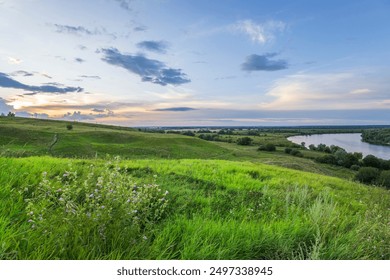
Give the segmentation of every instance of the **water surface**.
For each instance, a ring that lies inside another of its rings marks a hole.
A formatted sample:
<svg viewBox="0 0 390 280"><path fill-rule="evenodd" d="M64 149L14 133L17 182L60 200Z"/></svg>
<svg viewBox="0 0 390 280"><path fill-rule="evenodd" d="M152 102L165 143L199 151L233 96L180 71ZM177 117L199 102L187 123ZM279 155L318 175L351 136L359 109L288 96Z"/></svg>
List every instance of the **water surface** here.
<svg viewBox="0 0 390 280"><path fill-rule="evenodd" d="M301 144L301 142L305 142L305 146L307 147L311 144L317 145L322 143L328 146L335 145L344 148L348 152L361 152L365 156L370 154L383 159L390 159L390 146L375 145L367 143L361 141L361 133L347 133L343 134L316 134L305 136L295 136L287 138L294 143Z"/></svg>

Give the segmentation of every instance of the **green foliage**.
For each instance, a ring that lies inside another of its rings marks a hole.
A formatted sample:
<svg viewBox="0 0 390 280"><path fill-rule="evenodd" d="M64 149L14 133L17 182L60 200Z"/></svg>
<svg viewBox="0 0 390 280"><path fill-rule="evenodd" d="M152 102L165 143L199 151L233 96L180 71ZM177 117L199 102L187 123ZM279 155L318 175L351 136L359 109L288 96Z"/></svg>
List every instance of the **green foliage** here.
<svg viewBox="0 0 390 280"><path fill-rule="evenodd" d="M247 146L252 144L253 140L252 138L248 137L242 137L237 139L237 144L240 145Z"/></svg>
<svg viewBox="0 0 390 280"><path fill-rule="evenodd" d="M377 168L371 167L361 167L356 175L356 179L361 182L363 183L370 184L374 182L378 179L379 174L379 170Z"/></svg>
<svg viewBox="0 0 390 280"><path fill-rule="evenodd" d="M276 146L270 143L267 143L267 144L259 146L258 150L261 151L276 151Z"/></svg>
<svg viewBox="0 0 390 280"><path fill-rule="evenodd" d="M385 128L381 129L376 129L364 130L362 134L362 140L369 143L383 145L390 145L390 130L389 128L383 129Z"/></svg>
<svg viewBox="0 0 390 280"><path fill-rule="evenodd" d="M304 157L304 156L300 151L296 149L286 148L285 151L287 153L294 156L299 157Z"/></svg>
<svg viewBox="0 0 390 280"><path fill-rule="evenodd" d="M390 171L388 170L386 170L381 172L378 179L377 178L377 183L381 186L383 186L388 189L390 189Z"/></svg>
<svg viewBox="0 0 390 280"><path fill-rule="evenodd" d="M381 160L376 157L372 155L367 155L367 156L363 158L363 165L367 167L371 167L380 168L381 164L380 161Z"/></svg>
<svg viewBox="0 0 390 280"><path fill-rule="evenodd" d="M183 135L190 136L194 137L196 135L191 131L185 131L181 134Z"/></svg>
<svg viewBox="0 0 390 280"><path fill-rule="evenodd" d="M73 125L71 124L67 124L66 126L67 130L72 130L73 129Z"/></svg>
<svg viewBox="0 0 390 280"><path fill-rule="evenodd" d="M351 170L358 171L361 167L358 165L352 165L350 168Z"/></svg>
<svg viewBox="0 0 390 280"><path fill-rule="evenodd" d="M84 241L78 242L78 246L85 246L84 242L96 242L95 246L104 247L112 243L114 238L118 238L113 233L120 231L131 233L128 237L134 240L146 239L150 232L164 216L168 204L167 191L163 192L157 184L137 184L124 171L119 165L119 159L117 158L113 161L107 161L102 169L92 164L84 171L88 173L81 177L71 164L57 176L44 172L38 186L25 187L23 194L27 203L26 208L27 223L31 225L32 234L41 236L42 240L49 239L50 235L63 236L57 242L56 246L69 246L68 242L75 242L79 239Z"/></svg>

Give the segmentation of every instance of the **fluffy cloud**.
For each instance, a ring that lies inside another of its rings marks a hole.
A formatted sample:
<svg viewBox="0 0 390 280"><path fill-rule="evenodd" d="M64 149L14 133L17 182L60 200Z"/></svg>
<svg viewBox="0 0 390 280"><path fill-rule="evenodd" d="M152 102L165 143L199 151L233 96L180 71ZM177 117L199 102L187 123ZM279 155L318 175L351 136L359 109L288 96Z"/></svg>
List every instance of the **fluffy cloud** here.
<svg viewBox="0 0 390 280"><path fill-rule="evenodd" d="M272 60L272 58L279 54L276 53L266 53L268 54L260 55L255 54L249 55L246 59L246 60L241 66L242 70L247 71L274 71L286 69L288 68L288 64L286 60L281 59L277 60Z"/></svg>
<svg viewBox="0 0 390 280"><path fill-rule="evenodd" d="M117 49L113 48L107 49L102 49L104 56L102 60L112 65L118 66L123 68L131 72L140 76L143 82L149 82L160 85L165 86L169 84L172 85L178 85L190 82L185 73L183 73L181 69L176 69L167 67L163 62L156 60L150 59L141 54L133 55L120 53Z"/></svg>
<svg viewBox="0 0 390 280"><path fill-rule="evenodd" d="M70 92L82 92L84 88L76 87L60 87L52 85L32 86L21 83L11 78L6 74L0 72L0 87L7 88L12 88L25 90L29 91L38 92L51 93L62 94Z"/></svg>
<svg viewBox="0 0 390 280"><path fill-rule="evenodd" d="M86 120L91 120L96 119L92 116L87 114L83 114L79 111L74 111L73 113L69 112L63 115L62 119L69 120L75 120L79 121Z"/></svg>
<svg viewBox="0 0 390 280"><path fill-rule="evenodd" d="M255 22L251 20L243 20L235 23L232 27L233 30L241 32L245 34L251 38L251 40L257 43L264 44L268 42L273 40L275 36L275 33L284 31L286 27L286 24L280 21L269 21L260 24Z"/></svg>
<svg viewBox="0 0 390 280"><path fill-rule="evenodd" d="M274 82L272 86L265 95L272 100L261 105L261 107L266 109L285 110L336 110L371 109L375 108L379 109L390 108L384 101L388 98L388 89L390 85L388 80L378 77L371 81L365 80L366 73L342 72L338 73L299 74L287 76Z"/></svg>
<svg viewBox="0 0 390 280"><path fill-rule="evenodd" d="M160 53L166 53L167 45L167 43L163 41L142 41L137 44L137 47L150 51Z"/></svg>
<svg viewBox="0 0 390 280"><path fill-rule="evenodd" d="M114 112L110 110L106 109L99 113L98 114L94 114L90 113L91 114L85 114L80 111L74 111L73 113L69 112L63 115L61 119L70 120L80 121L89 120L93 120L102 118L106 118L114 115Z"/></svg>
<svg viewBox="0 0 390 280"><path fill-rule="evenodd" d="M19 64L23 62L21 59L12 57L8 57L8 63L13 65L14 64Z"/></svg>

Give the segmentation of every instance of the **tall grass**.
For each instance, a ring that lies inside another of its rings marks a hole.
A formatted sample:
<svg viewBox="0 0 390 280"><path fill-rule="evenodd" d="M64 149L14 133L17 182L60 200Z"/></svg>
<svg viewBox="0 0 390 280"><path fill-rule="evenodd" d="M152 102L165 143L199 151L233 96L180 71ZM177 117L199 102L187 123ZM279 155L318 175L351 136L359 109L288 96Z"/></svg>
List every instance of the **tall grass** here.
<svg viewBox="0 0 390 280"><path fill-rule="evenodd" d="M150 160L136 161L55 159L46 157L21 159L0 158L0 191L2 206L0 210L0 258L5 259L390 259L389 192L384 189L365 186L343 180L259 164L201 160Z"/></svg>

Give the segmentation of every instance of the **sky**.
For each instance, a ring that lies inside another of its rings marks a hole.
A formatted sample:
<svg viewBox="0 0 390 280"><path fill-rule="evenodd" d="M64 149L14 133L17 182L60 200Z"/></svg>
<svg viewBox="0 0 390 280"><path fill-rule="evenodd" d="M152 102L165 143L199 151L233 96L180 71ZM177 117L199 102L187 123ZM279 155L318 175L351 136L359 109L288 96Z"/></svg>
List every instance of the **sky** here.
<svg viewBox="0 0 390 280"><path fill-rule="evenodd" d="M390 124L390 0L271 1L253 0L82 0L0 0L0 112L6 114L11 111L22 117L47 118L129 126L249 126L330 125L351 125Z"/></svg>

